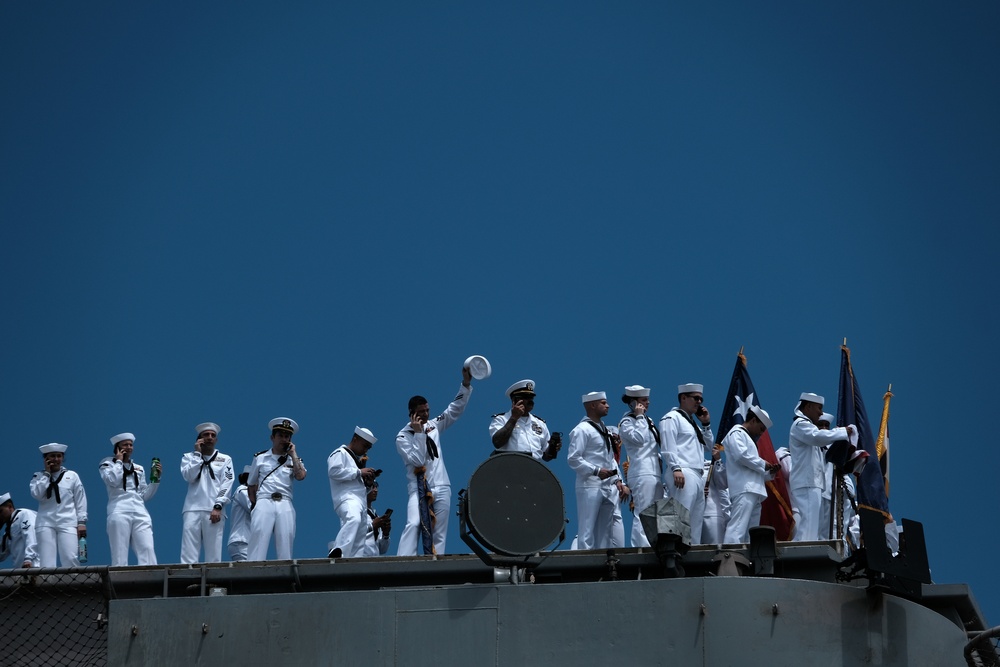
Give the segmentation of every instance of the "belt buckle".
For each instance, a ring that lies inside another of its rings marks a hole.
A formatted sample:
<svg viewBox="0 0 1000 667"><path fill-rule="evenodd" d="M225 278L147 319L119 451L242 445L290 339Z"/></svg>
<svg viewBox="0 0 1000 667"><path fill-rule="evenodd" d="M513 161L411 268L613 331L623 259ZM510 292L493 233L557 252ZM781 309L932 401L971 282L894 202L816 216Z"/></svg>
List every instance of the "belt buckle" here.
<svg viewBox="0 0 1000 667"><path fill-rule="evenodd" d="M279 501L282 500L282 496L283 497L281 493L276 492L271 494L271 499L275 501Z"/></svg>

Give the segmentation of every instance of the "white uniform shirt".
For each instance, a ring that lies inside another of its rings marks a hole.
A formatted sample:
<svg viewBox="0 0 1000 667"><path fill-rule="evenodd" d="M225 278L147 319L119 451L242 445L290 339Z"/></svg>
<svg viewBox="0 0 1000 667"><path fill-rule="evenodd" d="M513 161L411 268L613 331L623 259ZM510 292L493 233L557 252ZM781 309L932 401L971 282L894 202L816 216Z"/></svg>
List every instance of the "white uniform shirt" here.
<svg viewBox="0 0 1000 667"><path fill-rule="evenodd" d="M724 461L720 460L716 462L706 461L704 479L708 479L709 470L714 467L709 485L709 493L706 497L704 513L704 518L712 518L722 516L728 517L731 505L731 497L728 480L728 471Z"/></svg>
<svg viewBox="0 0 1000 667"><path fill-rule="evenodd" d="M662 417L660 422L661 444L661 456L665 464L665 472L670 473L686 468L701 473L706 459L706 454L710 456L714 438L711 427L702 425L696 417L690 416L675 408ZM696 426L692 425L692 420L703 435L704 445L699 441Z"/></svg>
<svg viewBox="0 0 1000 667"><path fill-rule="evenodd" d="M417 485L414 469L422 466L426 468L425 480L430 488L450 486L450 480L443 459L444 453L440 439L441 433L451 426L464 412L472 392L472 387L461 385L458 394L443 413L426 424L424 428L435 427L428 433L414 433L408 425L397 434L396 441L397 451L405 464L408 489L409 494L416 493ZM437 449L438 457L431 457L428 451L427 440L432 440Z"/></svg>
<svg viewBox="0 0 1000 667"><path fill-rule="evenodd" d="M12 568L21 568L26 560L31 562L33 567L39 567L40 563L35 532L36 512L28 509L15 509L9 523L0 525L0 563L10 558Z"/></svg>
<svg viewBox="0 0 1000 667"><path fill-rule="evenodd" d="M232 458L215 449L212 455L206 460L200 452L188 452L183 455L181 465L181 476L189 484L182 511L211 511L216 503L224 507L229 501L229 495L234 479ZM202 467L204 461L209 461L208 466Z"/></svg>
<svg viewBox="0 0 1000 667"><path fill-rule="evenodd" d="M521 452L528 453L537 460L542 460L543 454L548 447L548 443L551 436L548 428L544 421L530 413L519 418L514 426L509 439L504 446L496 449L496 451L507 452ZM489 428L491 438L498 431L509 421L512 415L511 410L505 413L494 415Z"/></svg>
<svg viewBox="0 0 1000 667"><path fill-rule="evenodd" d="M763 497L767 495L765 483L768 477L766 470L767 463L759 456L757 448L750 435L742 425L736 425L729 432L723 441L728 463L728 477L730 498L742 493L750 493Z"/></svg>
<svg viewBox="0 0 1000 667"><path fill-rule="evenodd" d="M586 486L615 486L619 478L614 475L605 480L598 479L597 472L601 469L619 470L614 457L613 447L609 450L607 443L600 433L585 416L569 434L569 449L567 460L570 467L577 475L577 485ZM609 434L617 433L613 427L606 427Z"/></svg>
<svg viewBox="0 0 1000 667"><path fill-rule="evenodd" d="M99 473L107 488L108 496L107 512L109 515L116 512L149 516L144 503L154 496L159 487L159 483L147 484L144 470L142 466L133 462L127 472L122 461L118 461L111 457L107 457L100 462Z"/></svg>
<svg viewBox="0 0 1000 667"><path fill-rule="evenodd" d="M789 439L789 449L793 463L791 471L789 489L812 487L822 489L824 485L823 479L825 475L824 454L822 447L839 440L848 440L848 433L845 427L823 430L816 426L799 410L795 410L795 419L791 425Z"/></svg>
<svg viewBox="0 0 1000 667"><path fill-rule="evenodd" d="M248 487L245 485L239 485L233 494L232 499L232 509L230 535L228 543L248 543L250 535L250 502L248 494Z"/></svg>
<svg viewBox="0 0 1000 667"><path fill-rule="evenodd" d="M367 499L367 490L357 461L353 453L344 445L333 451L328 458L328 474L333 505L337 508L346 498L355 497L365 508Z"/></svg>
<svg viewBox="0 0 1000 667"><path fill-rule="evenodd" d="M257 485L257 498L268 498L278 492L284 500L292 500L293 464L291 455L274 455L270 449L254 457L248 482L249 486ZM286 456L285 463L279 463L280 456Z"/></svg>
<svg viewBox="0 0 1000 667"><path fill-rule="evenodd" d="M623 417L619 425L619 432L629 460L629 476L648 475L660 476L661 472L660 455L660 445L657 439L657 434L653 427L651 420L647 416L637 417L633 412L628 412Z"/></svg>
<svg viewBox="0 0 1000 667"><path fill-rule="evenodd" d="M36 519L36 527L57 527L76 526L87 522L87 501L83 485L78 475L73 471L62 468L54 477L59 480L60 503L57 500L54 490L50 497L45 496L52 480L47 471L35 472L29 485L32 497L39 501L39 508Z"/></svg>

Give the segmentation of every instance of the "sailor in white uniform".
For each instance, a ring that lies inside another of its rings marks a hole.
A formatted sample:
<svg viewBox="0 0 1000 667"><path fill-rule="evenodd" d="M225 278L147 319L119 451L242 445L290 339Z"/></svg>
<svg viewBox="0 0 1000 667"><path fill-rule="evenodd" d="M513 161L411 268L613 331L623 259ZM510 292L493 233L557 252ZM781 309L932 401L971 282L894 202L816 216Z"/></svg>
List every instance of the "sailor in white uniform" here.
<svg viewBox="0 0 1000 667"><path fill-rule="evenodd" d="M390 542L391 520L392 509L387 510L385 514L379 515L372 505L377 500L379 487L377 479L368 489L367 498L367 525L365 545L363 553L364 557L376 557L387 554ZM381 530L381 537L378 536Z"/></svg>
<svg viewBox="0 0 1000 667"><path fill-rule="evenodd" d="M831 525L831 512L833 503L834 483L833 477L835 468L833 463L825 460L829 447L824 445L821 449L824 459L824 467L821 508L818 529L819 539L823 540L832 539L830 531ZM822 430L828 430L836 421L832 414L823 412L816 425Z"/></svg>
<svg viewBox="0 0 1000 667"><path fill-rule="evenodd" d="M789 488L793 506L798 515L794 538L797 541L814 541L820 539L820 523L823 481L825 473L823 446L832 444L836 441L849 439L851 433L857 431L853 425L831 429L820 429L816 424L823 413L824 397L804 391L800 396L798 408L794 412L794 419L790 429L789 442L792 464Z"/></svg>
<svg viewBox="0 0 1000 667"><path fill-rule="evenodd" d="M576 492L578 523L577 545L580 550L600 548L617 548L625 546L621 519L620 504L631 493L623 481L615 457L615 452L620 446L620 438L615 430L606 426L602 420L610 412L605 392L591 392L580 397L587 415L570 432L567 460L570 467L576 474Z"/></svg>
<svg viewBox="0 0 1000 667"><path fill-rule="evenodd" d="M627 455L628 469L626 475L632 494L632 504L634 508L634 514L630 536L631 547L646 547L651 546L643 530L639 516L641 512L663 497L662 468L660 457L660 435L658 429L648 414L651 389L639 385L627 386L621 400L629 406L629 410L622 418L618 427L623 447Z"/></svg>
<svg viewBox="0 0 1000 667"><path fill-rule="evenodd" d="M678 405L660 419L661 455L665 465L664 486L669 497L675 498L690 512L691 545L702 544L701 537L705 505L704 484L704 466L706 455L711 456L714 437L710 424L710 414L703 404L703 384L687 383L678 386Z"/></svg>
<svg viewBox="0 0 1000 667"><path fill-rule="evenodd" d="M727 453L729 492L731 501L729 522L723 542L727 544L749 543L749 529L760 524L762 503L767 496L766 481L773 478L781 464L767 462L759 456L756 444L765 431L773 425L768 413L758 406L750 406L743 424L733 426L721 444Z"/></svg>
<svg viewBox="0 0 1000 667"><path fill-rule="evenodd" d="M0 563L10 559L10 568L24 568L39 567L40 563L37 547L37 542L35 530L36 512L28 509L16 509L9 493L5 493L0 496Z"/></svg>
<svg viewBox="0 0 1000 667"><path fill-rule="evenodd" d="M248 547L250 531L251 510L247 484L251 467L245 465L243 471L238 477L238 486L234 489L230 504L232 508L230 531L228 543L228 551L231 561L240 562L248 560Z"/></svg>
<svg viewBox="0 0 1000 667"><path fill-rule="evenodd" d="M526 379L514 383L506 390L506 394L511 401L511 409L505 413L493 415L489 428L492 443L497 452L519 452L529 454L537 460L550 461L555 459L561 447L561 437L559 433L551 434L545 422L532 412L536 395L534 380Z"/></svg>
<svg viewBox="0 0 1000 667"><path fill-rule="evenodd" d="M132 460L135 436L127 432L112 436L111 441L114 448L114 456L103 459L99 466L99 473L107 488L108 495L107 516L107 529L110 545L112 566L127 566L130 543L139 565L157 565L151 519L145 503L152 498L159 488L159 482L148 485L143 467Z"/></svg>
<svg viewBox="0 0 1000 667"><path fill-rule="evenodd" d="M277 560L291 560L296 528L296 515L292 500L293 481L303 481L308 473L291 439L300 426L293 420L283 417L270 420L272 448L255 454L248 481L248 491L252 510L248 560L253 561L262 561L267 559L269 543L273 533Z"/></svg>
<svg viewBox="0 0 1000 667"><path fill-rule="evenodd" d="M441 433L451 427L464 412L472 393L470 370L462 368L462 383L454 399L443 413L431 420L428 400L421 396L412 396L408 403L410 422L396 435L396 449L404 464L406 470L408 497L406 522L399 543L397 554L401 556L417 556L421 538L420 502L417 491L419 473L423 475L428 491L433 497L433 511L435 519L431 528L434 554L446 554L447 529L451 512L451 491L450 480L444 462L444 452L441 442ZM423 555L422 547L418 552Z"/></svg>
<svg viewBox="0 0 1000 667"><path fill-rule="evenodd" d="M57 556L63 567L79 567L79 539L87 536L87 500L82 482L76 473L63 467L67 444L50 443L39 447L44 459L45 469L34 474L29 485L30 493L39 503L35 526L41 567L57 567Z"/></svg>
<svg viewBox="0 0 1000 667"><path fill-rule="evenodd" d="M224 509L230 498L230 491L234 481L232 458L216 449L217 438L222 429L216 424L208 421L195 426L197 438L194 444L194 450L183 455L180 468L181 474L188 487L182 511L183 526L180 562L189 564L198 562L200 552L204 544L204 562L221 562L225 513Z"/></svg>
<svg viewBox="0 0 1000 667"><path fill-rule="evenodd" d="M702 531L702 544L722 544L730 517L731 505L726 462L721 459L721 446L715 446L713 450L713 459L705 463L705 474L707 481L707 489Z"/></svg>
<svg viewBox="0 0 1000 667"><path fill-rule="evenodd" d="M363 464L363 459L377 439L369 429L357 426L351 441L335 450L328 456L328 473L332 502L336 513L340 520L340 530L330 546L329 558L349 557L359 557L363 555L368 526L367 513L367 486L374 482L377 471Z"/></svg>

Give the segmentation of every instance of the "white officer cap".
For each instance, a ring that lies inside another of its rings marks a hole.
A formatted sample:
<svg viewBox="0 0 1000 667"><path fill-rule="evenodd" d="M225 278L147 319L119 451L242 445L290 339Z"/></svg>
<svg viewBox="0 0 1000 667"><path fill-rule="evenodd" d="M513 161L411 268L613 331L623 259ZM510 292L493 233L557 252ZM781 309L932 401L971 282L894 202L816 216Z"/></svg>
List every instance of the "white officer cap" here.
<svg viewBox="0 0 1000 667"><path fill-rule="evenodd" d="M5 494L0 494L0 505L1 505L11 500L11 496L10 493L3 493Z"/></svg>
<svg viewBox="0 0 1000 667"><path fill-rule="evenodd" d="M605 392L602 391L598 392L592 392L582 395L582 403L587 404L585 403L602 400L606 400L606 396Z"/></svg>
<svg viewBox="0 0 1000 667"><path fill-rule="evenodd" d="M377 439L369 429L363 427L357 426L354 431L355 434L365 440L371 444L375 444Z"/></svg>
<svg viewBox="0 0 1000 667"><path fill-rule="evenodd" d="M280 430L295 434L300 426L292 419L284 417L281 417L270 420L269 424L269 428L271 431Z"/></svg>
<svg viewBox="0 0 1000 667"><path fill-rule="evenodd" d="M807 392L803 392L800 396L800 402L805 401L814 403L818 403L820 406L824 405L825 401L824 397L813 393Z"/></svg>
<svg viewBox="0 0 1000 667"><path fill-rule="evenodd" d="M63 453L67 450L68 446L64 444L56 443L49 443L39 447L40 451L43 455L49 453Z"/></svg>
<svg viewBox="0 0 1000 667"><path fill-rule="evenodd" d="M535 384L533 380L525 379L512 384L506 391L506 395L510 398L514 393L526 395L535 396Z"/></svg>
<svg viewBox="0 0 1000 667"><path fill-rule="evenodd" d="M832 426L836 423L835 417L829 413L823 413L818 421L825 421Z"/></svg>
<svg viewBox="0 0 1000 667"><path fill-rule="evenodd" d="M695 383L689 383L685 384L678 385L678 394L697 393L703 393L703 385Z"/></svg>
<svg viewBox="0 0 1000 667"><path fill-rule="evenodd" d="M625 396L633 398L646 397L650 396L651 389L639 385L625 386Z"/></svg>
<svg viewBox="0 0 1000 667"><path fill-rule="evenodd" d="M205 422L198 424L195 428L197 436L206 431L212 431L217 435L222 431L218 424L211 422Z"/></svg>
<svg viewBox="0 0 1000 667"><path fill-rule="evenodd" d="M768 413L757 405L752 405L750 409L758 418L764 425L767 429L771 428L773 424L770 418Z"/></svg>
<svg viewBox="0 0 1000 667"><path fill-rule="evenodd" d="M127 440L135 441L135 436L131 433L125 432L116 435L110 438L111 445L116 445L121 442Z"/></svg>

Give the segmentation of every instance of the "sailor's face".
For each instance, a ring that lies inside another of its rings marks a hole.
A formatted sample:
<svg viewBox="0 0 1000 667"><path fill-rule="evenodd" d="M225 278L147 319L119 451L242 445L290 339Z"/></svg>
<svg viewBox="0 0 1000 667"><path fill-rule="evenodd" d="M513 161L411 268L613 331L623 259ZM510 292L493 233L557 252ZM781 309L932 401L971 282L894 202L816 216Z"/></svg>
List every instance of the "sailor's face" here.
<svg viewBox="0 0 1000 667"><path fill-rule="evenodd" d="M64 460L64 453L60 452L51 452L44 454L44 461L46 469L51 472L56 472L61 468Z"/></svg>
<svg viewBox="0 0 1000 667"><path fill-rule="evenodd" d="M275 430L272 434L271 438L273 446L282 450L286 448L290 443L292 434L283 430Z"/></svg>
<svg viewBox="0 0 1000 667"><path fill-rule="evenodd" d="M2 505L0 505L0 525L5 524L9 521L14 509L12 503L5 503Z"/></svg>
<svg viewBox="0 0 1000 667"><path fill-rule="evenodd" d="M421 424L426 424L429 419L430 411L429 404L426 403L416 407L413 413L413 417Z"/></svg>
<svg viewBox="0 0 1000 667"><path fill-rule="evenodd" d="M801 411L808 419L814 423L816 423L823 413L823 407L821 404L807 401L805 401Z"/></svg>
<svg viewBox="0 0 1000 667"><path fill-rule="evenodd" d="M116 445L117 449L121 452L124 461L130 461L133 453L134 447L134 442L131 440L123 440Z"/></svg>

